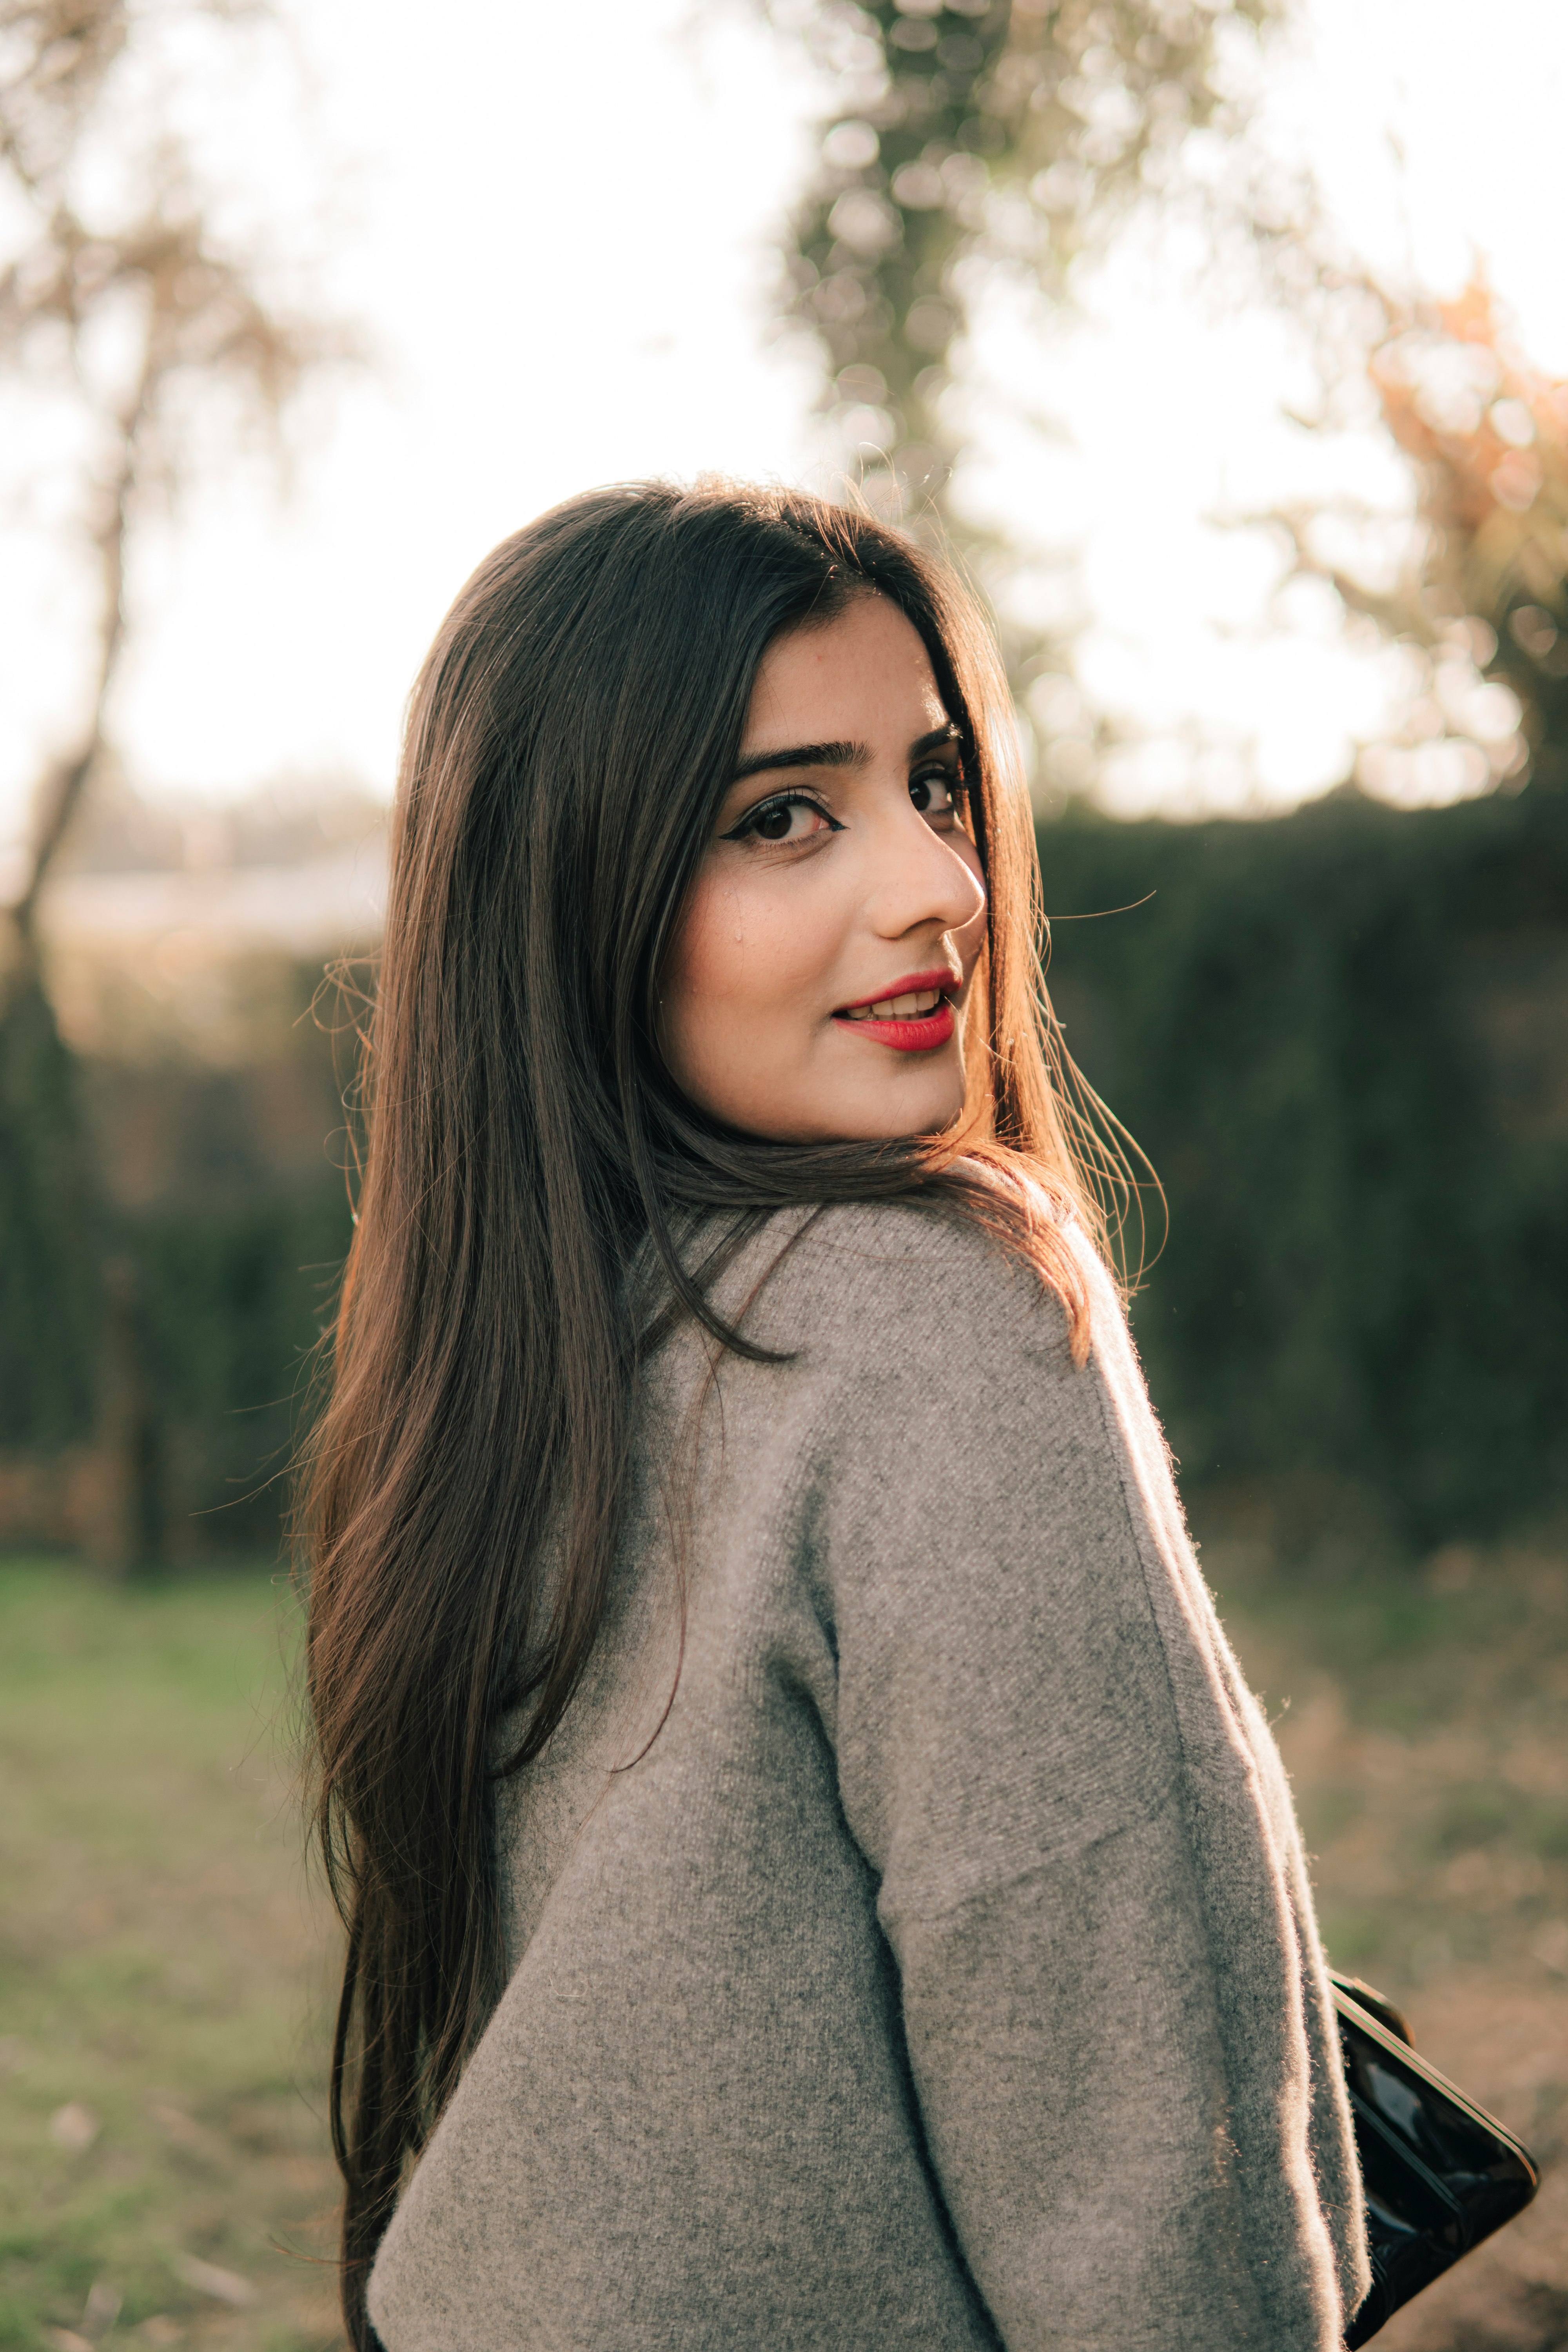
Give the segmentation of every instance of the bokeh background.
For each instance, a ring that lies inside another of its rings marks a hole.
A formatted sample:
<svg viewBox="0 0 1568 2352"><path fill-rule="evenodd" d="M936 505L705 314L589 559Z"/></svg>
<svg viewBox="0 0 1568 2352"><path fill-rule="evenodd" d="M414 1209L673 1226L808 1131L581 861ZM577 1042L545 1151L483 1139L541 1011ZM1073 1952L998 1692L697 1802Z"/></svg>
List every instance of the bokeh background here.
<svg viewBox="0 0 1568 2352"><path fill-rule="evenodd" d="M353 1023L372 992L401 704L445 604L494 540L563 495L604 479L723 471L852 495L955 550L997 615L1027 751L1051 924L1051 986L1075 1055L1158 1171L1131 1211L1137 1332L1213 1584L1294 1773L1331 1956L1406 2003L1423 2047L1524 2137L1546 2166L1539 2205L1389 2326L1390 2352L1568 2347L1568 289L1557 196L1568 31L1558 0L455 0L435 12L397 0L0 0L0 2347L211 2345L288 2352L336 2343L321 2083L334 1946L295 1815L297 1610L280 1561L289 1450L346 1239Z"/></svg>

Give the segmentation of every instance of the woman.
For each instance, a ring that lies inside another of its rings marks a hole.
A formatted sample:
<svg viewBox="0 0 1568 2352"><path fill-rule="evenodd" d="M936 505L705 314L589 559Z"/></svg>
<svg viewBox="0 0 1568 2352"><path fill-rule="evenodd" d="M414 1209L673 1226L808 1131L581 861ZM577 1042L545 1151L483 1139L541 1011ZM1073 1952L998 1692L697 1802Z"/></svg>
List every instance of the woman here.
<svg viewBox="0 0 1568 2352"><path fill-rule="evenodd" d="M1321 1958L1283 1773L1203 1591L1100 1244L1089 1128L1068 1112L1035 956L1035 857L998 666L955 582L897 534L804 497L644 486L577 499L501 545L457 600L415 690L370 1071L370 1148L307 1507L321 1823L350 1939L332 2082L350 2336L399 2352L735 2347L1329 2347L1366 2287L1363 2212Z"/></svg>

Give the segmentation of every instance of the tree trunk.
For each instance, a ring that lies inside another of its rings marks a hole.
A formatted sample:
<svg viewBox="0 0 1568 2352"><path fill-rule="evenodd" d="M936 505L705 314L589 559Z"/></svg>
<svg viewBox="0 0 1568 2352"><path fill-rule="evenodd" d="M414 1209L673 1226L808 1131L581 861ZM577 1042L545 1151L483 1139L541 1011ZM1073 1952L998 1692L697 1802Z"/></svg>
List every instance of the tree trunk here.
<svg viewBox="0 0 1568 2352"><path fill-rule="evenodd" d="M73 1058L61 1038L27 943L7 924L0 932L10 957L0 1009L0 1230L6 1244L0 1254L0 1447L47 1453L89 1436L97 1415L97 1358L101 1313L100 1215Z"/></svg>

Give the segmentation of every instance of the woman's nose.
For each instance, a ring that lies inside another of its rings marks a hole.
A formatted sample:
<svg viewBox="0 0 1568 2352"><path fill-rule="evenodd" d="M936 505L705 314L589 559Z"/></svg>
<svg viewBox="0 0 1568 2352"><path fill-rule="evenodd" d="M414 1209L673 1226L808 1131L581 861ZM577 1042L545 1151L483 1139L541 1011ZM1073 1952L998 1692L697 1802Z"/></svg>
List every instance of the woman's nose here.
<svg viewBox="0 0 1568 2352"><path fill-rule="evenodd" d="M986 905L984 884L957 845L961 843L977 866L977 855L966 835L945 836L936 833L912 803L883 828L871 846L876 866L866 909L872 927L879 936L895 940L924 926L942 933L962 929L974 921Z"/></svg>

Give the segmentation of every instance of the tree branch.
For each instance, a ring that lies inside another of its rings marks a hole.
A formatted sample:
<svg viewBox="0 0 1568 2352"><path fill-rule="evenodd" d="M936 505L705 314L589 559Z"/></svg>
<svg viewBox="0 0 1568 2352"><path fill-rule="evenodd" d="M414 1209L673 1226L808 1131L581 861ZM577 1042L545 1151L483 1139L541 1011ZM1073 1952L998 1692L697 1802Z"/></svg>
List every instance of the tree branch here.
<svg viewBox="0 0 1568 2352"><path fill-rule="evenodd" d="M104 518L94 535L100 557L102 587L98 663L89 724L77 751L55 765L41 793L27 881L8 911L28 958L33 956L38 899L49 869L69 829L90 775L105 746L107 708L124 637L125 552L130 505L136 481L139 438L146 418L155 366L149 335L136 391L120 420L120 462L106 495Z"/></svg>

